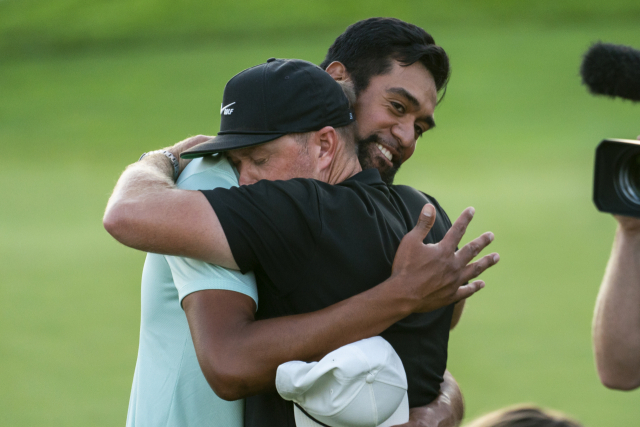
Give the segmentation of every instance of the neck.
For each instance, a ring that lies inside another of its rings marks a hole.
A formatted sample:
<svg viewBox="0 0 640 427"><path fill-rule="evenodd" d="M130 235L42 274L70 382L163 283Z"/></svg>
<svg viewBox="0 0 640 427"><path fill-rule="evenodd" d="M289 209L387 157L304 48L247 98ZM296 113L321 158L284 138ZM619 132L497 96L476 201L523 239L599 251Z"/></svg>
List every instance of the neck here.
<svg viewBox="0 0 640 427"><path fill-rule="evenodd" d="M324 181L332 185L337 184L345 180L362 171L361 165L358 160L356 152L353 148L345 149L345 144L340 144L336 151L333 162L326 172L326 175Z"/></svg>

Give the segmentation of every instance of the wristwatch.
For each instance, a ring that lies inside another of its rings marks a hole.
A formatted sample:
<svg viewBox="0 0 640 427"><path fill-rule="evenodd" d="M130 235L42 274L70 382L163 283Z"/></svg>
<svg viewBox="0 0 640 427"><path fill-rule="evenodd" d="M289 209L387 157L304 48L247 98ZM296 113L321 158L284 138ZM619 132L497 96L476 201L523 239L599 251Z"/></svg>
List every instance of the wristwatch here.
<svg viewBox="0 0 640 427"><path fill-rule="evenodd" d="M177 159L173 154L166 150L157 150L148 152L142 154L138 161L140 161L146 156L151 154L160 153L166 156L171 162L173 166L174 170L173 178L174 182L177 178L179 173L179 163Z"/></svg>

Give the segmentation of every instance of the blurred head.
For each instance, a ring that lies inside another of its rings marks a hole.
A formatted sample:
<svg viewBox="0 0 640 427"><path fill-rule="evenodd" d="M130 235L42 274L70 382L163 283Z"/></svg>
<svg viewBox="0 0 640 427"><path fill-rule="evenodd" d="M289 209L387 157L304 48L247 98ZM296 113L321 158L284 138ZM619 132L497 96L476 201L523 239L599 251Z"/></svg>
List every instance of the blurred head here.
<svg viewBox="0 0 640 427"><path fill-rule="evenodd" d="M400 165L414 153L417 139L425 132L435 126L433 116L439 90L444 95L450 72L448 56L442 48L436 45L433 38L421 28L394 18L371 18L353 24L334 41L321 65L336 81L349 80L353 82L357 98L354 110L358 121L359 158L363 168L377 168L386 182L391 183Z"/></svg>
<svg viewBox="0 0 640 427"><path fill-rule="evenodd" d="M471 422L465 427L582 427L582 425L576 421L570 419L561 413L542 409L532 405L520 405L512 407L501 409L483 416Z"/></svg>

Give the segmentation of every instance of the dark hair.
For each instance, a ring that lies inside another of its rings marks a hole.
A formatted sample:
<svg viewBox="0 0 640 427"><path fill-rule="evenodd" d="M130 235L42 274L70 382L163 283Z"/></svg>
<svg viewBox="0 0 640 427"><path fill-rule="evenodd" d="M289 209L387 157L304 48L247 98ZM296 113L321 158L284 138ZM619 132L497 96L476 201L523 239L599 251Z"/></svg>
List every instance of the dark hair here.
<svg viewBox="0 0 640 427"><path fill-rule="evenodd" d="M357 94L367 88L372 77L388 73L392 66L392 60L396 60L404 66L409 66L416 62L423 64L432 75L438 91L444 89L443 96L450 76L450 69L448 56L444 50L436 44L432 36L418 26L393 18L370 18L355 23L348 27L333 43L320 67L326 69L332 62L337 61L342 63L351 77Z"/></svg>
<svg viewBox="0 0 640 427"><path fill-rule="evenodd" d="M467 427L582 427L580 423L567 417L561 413L542 409L533 405L518 405L516 406L502 409L491 413L471 422Z"/></svg>

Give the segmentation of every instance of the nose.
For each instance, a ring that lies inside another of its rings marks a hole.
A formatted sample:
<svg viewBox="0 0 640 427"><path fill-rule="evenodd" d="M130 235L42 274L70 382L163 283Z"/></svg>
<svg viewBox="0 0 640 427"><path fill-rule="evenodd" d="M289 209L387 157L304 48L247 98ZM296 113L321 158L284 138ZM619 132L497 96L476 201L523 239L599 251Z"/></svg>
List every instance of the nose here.
<svg viewBox="0 0 640 427"><path fill-rule="evenodd" d="M239 179L239 184L240 186L244 185L248 185L253 184L257 182L257 180L251 177L247 176L247 174L242 174L241 172Z"/></svg>
<svg viewBox="0 0 640 427"><path fill-rule="evenodd" d="M415 131L413 122L407 120L396 124L391 128L391 132L394 137L398 142L404 149L410 149L414 147L416 142L415 135Z"/></svg>
<svg viewBox="0 0 640 427"><path fill-rule="evenodd" d="M251 173L250 169L249 168L242 165L240 165L236 168L238 169L239 177L239 185L248 185L256 183L259 180L255 178L255 174Z"/></svg>

